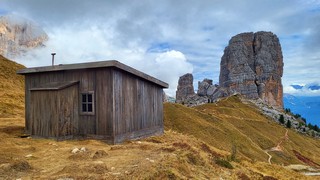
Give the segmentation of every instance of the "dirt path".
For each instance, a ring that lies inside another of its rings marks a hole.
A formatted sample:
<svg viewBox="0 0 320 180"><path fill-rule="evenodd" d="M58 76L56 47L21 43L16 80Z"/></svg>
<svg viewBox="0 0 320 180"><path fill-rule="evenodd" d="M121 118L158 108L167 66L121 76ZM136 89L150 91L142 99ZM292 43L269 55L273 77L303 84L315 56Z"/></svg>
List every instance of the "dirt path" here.
<svg viewBox="0 0 320 180"><path fill-rule="evenodd" d="M287 128L284 136L279 139L281 139L279 143L276 145L278 146L276 146L264 151L269 157L268 160L269 164L273 164L271 162L272 156L273 155L271 155L267 152L274 151L282 151L282 149L281 145L283 142L284 141L289 139L288 133L288 129Z"/></svg>

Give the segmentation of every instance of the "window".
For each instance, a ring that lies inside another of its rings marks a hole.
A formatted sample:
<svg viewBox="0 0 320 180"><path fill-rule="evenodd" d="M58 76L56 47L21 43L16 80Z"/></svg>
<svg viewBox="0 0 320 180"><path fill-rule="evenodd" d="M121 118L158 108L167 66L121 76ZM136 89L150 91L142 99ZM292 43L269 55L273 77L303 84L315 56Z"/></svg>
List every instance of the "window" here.
<svg viewBox="0 0 320 180"><path fill-rule="evenodd" d="M90 115L94 115L94 93L92 92L88 92L86 93L81 93L81 114Z"/></svg>

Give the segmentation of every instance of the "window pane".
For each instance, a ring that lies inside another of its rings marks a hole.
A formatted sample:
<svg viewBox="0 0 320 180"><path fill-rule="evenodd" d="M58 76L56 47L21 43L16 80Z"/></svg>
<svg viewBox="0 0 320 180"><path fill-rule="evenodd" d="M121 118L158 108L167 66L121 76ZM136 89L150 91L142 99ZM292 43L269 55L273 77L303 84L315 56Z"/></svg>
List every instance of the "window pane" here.
<svg viewBox="0 0 320 180"><path fill-rule="evenodd" d="M82 94L82 101L83 103L87 102L87 98L86 94Z"/></svg>
<svg viewBox="0 0 320 180"><path fill-rule="evenodd" d="M87 105L86 104L82 104L82 112L87 112Z"/></svg>
<svg viewBox="0 0 320 180"><path fill-rule="evenodd" d="M92 104L88 104L88 112L93 112L93 108Z"/></svg>
<svg viewBox="0 0 320 180"><path fill-rule="evenodd" d="M88 96L88 102L92 102L92 94L87 94Z"/></svg>

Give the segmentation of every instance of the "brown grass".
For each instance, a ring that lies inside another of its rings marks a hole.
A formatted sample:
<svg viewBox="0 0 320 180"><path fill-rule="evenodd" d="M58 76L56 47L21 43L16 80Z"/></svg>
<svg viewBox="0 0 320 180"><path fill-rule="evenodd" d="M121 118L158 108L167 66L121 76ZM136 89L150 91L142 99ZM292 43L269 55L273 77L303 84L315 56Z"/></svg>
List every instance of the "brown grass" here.
<svg viewBox="0 0 320 180"><path fill-rule="evenodd" d="M0 179L57 179L62 178L85 179L225 179L312 179L299 173L286 169L278 164L303 163L294 155L293 150L300 152L302 156L319 163L320 146L319 141L298 134L293 131L289 131L289 141L283 143L283 153L272 152L274 164L267 164L267 155L262 151L276 145L285 132L284 128L267 119L251 106L242 104L238 98L234 97L223 100L216 104L208 104L193 108L189 108L176 104L164 104L165 135L153 137L138 141L129 141L120 145L109 145L97 140L75 140L58 142L47 139L35 139L23 137L24 123L24 106L23 77L15 74L16 70L24 67L0 57L0 168ZM217 159L223 160L225 164L230 164L234 169L229 169L216 162ZM70 152L75 148L85 147L86 151L74 154ZM236 149L235 161L230 161L233 149Z"/></svg>
<svg viewBox="0 0 320 180"><path fill-rule="evenodd" d="M234 146L240 159L246 159L254 162L257 161L267 162L268 157L264 151L273 147L279 142L285 133L286 129L273 121L267 118L250 105L243 104L238 97L233 96L226 99L222 100L216 104L207 104L191 108L176 104L165 103L164 108L165 112L164 116L165 120L165 127L169 129L190 135L202 140L208 144L217 148L227 151L231 153ZM273 157L272 159L273 163L282 164L303 163L295 155L292 150L297 150L306 153L314 162L320 162L320 157L316 155L320 153L319 142L320 141L297 133L289 129L289 140L283 143L284 148L283 152L270 152Z"/></svg>
<svg viewBox="0 0 320 180"><path fill-rule="evenodd" d="M11 117L19 117L23 116L24 110L24 77L16 74L16 70L24 68L24 66L16 63L7 59L0 55L0 118Z"/></svg>

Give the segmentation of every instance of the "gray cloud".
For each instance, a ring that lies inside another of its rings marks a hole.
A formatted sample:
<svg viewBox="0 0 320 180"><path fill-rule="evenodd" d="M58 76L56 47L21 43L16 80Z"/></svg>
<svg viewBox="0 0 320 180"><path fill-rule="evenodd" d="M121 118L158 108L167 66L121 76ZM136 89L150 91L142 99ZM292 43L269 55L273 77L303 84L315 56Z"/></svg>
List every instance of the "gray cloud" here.
<svg viewBox="0 0 320 180"><path fill-rule="evenodd" d="M160 61L167 63L169 68L171 64L182 63L181 67L169 70L179 73L172 73L173 79L185 72L193 70L196 81L208 76L216 82L218 81L220 60L224 48L232 36L242 32L266 30L274 32L280 39L284 55L285 68L284 83L286 87L295 82L301 84L307 82L316 81L316 77L320 77L319 66L320 53L316 53L320 47L320 33L319 29L320 3L316 1L282 0L246 0L242 1L234 0L223 1L219 0L204 0L200 1L192 0L166 0L157 2L149 0L125 0L121 1L115 0L93 0L89 1L67 0L44 1L36 0L0 0L0 12L18 14L34 20L42 26L51 38L45 50L37 50L27 59L30 65L40 65L53 48L60 52L63 63L78 61L113 59L120 58L139 69L147 71L159 77L169 77L161 74L161 71L149 70L157 64L156 59L160 57L166 58L165 54L170 51L169 56L175 54L171 52L181 52L186 60L172 59L168 61ZM189 63L193 64L193 68L189 68ZM183 71L179 70L186 67L188 70ZM171 91L174 92L175 87L171 87ZM159 52L149 51L153 49ZM162 73L168 73L164 69ZM41 59L37 61L34 57ZM160 67L165 69L166 65Z"/></svg>

